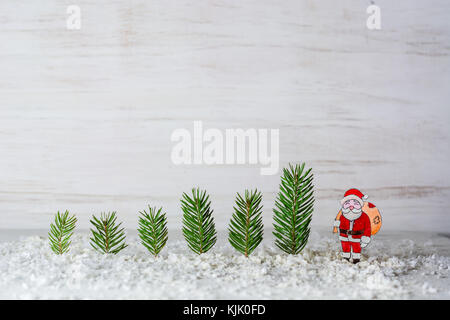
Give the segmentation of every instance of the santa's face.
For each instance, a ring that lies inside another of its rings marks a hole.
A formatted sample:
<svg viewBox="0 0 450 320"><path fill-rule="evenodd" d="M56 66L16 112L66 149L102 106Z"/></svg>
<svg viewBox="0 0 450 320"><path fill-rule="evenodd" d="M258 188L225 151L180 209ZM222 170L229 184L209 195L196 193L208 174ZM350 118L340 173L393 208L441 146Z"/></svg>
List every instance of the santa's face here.
<svg viewBox="0 0 450 320"><path fill-rule="evenodd" d="M345 201L343 205L342 206L342 212L345 218L351 221L358 219L361 215L362 213L362 209L361 205L359 201L352 199L348 199L350 200Z"/></svg>

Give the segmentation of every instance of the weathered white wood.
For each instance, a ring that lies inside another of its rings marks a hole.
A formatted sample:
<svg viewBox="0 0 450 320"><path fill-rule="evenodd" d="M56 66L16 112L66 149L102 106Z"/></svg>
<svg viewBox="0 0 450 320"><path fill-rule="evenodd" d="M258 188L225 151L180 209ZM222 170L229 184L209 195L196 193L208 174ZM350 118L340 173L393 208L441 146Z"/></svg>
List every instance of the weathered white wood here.
<svg viewBox="0 0 450 320"><path fill-rule="evenodd" d="M103 210L117 210L128 228L136 228L136 213L148 204L164 205L168 212L171 227L177 229L181 225L180 194L194 186L206 187L211 194L219 228L225 228L230 216L235 192L256 186L264 192L265 224L271 224L271 209L279 180L279 176L261 176L258 166L175 166L170 161L170 133L177 128L192 128L193 120L202 120L205 127L228 128L280 128L280 166L304 160L314 168L317 197L314 225L330 225L343 192L350 187L360 187L383 210L384 228L398 229L449 230L450 221L445 210L449 203L449 131L450 30L448 1L377 1L382 11L382 30L370 31L366 27L368 1L224 1L82 1L1 1L0 11L0 228L46 228L55 210L69 209L78 215L81 227L88 228L88 217ZM78 4L82 11L82 28L78 31L66 30L67 4Z"/></svg>

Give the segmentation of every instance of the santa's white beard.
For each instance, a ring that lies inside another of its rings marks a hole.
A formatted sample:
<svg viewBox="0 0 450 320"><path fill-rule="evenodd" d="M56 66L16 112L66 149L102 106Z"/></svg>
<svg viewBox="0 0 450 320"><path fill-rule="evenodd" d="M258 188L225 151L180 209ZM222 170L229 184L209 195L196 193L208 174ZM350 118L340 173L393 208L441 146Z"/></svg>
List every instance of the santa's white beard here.
<svg viewBox="0 0 450 320"><path fill-rule="evenodd" d="M345 218L351 221L358 219L361 215L362 213L362 209L352 209L354 210L346 209L342 208L342 212Z"/></svg>

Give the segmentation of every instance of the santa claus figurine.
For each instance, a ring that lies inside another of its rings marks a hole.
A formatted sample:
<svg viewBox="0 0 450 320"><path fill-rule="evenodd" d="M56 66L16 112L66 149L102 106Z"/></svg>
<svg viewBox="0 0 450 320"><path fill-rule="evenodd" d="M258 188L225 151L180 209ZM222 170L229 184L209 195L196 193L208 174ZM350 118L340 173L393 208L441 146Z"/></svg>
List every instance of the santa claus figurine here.
<svg viewBox="0 0 450 320"><path fill-rule="evenodd" d="M348 189L341 201L341 212L336 219L334 225L337 229L342 247L342 257L349 261L351 257L354 264L359 263L361 256L361 249L367 246L371 240L371 221L368 215L363 211L364 201L367 197L357 189Z"/></svg>

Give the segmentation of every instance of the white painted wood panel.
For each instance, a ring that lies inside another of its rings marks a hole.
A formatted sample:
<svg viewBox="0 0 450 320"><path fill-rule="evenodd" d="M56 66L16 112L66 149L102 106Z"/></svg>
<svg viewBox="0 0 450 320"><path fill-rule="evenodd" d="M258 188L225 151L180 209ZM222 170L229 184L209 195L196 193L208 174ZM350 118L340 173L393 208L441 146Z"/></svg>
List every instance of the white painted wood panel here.
<svg viewBox="0 0 450 320"><path fill-rule="evenodd" d="M175 166L170 159L172 131L179 127L192 130L193 120L202 120L205 128L272 128L280 130L280 165L304 161L314 168L317 199L313 225L323 227L330 224L338 208L338 202L346 188L359 187L382 209L385 229L412 229L447 231L450 226L447 212L450 192L449 146L450 6L449 1L377 1L382 11L382 30L370 31L366 27L368 1L186 1L82 1L0 1L0 229L28 228L45 229L55 211L68 209L78 214L81 228L88 228L88 217L103 210L116 210L129 228L135 228L137 211L149 204L164 206L168 211L171 229L177 230L181 223L180 194L194 186L206 187L211 195L219 229L224 229L230 217L235 192L256 186L264 192L265 222L268 227L279 176L260 176L259 166ZM66 7L77 3L82 9L82 28L78 31L66 30Z"/></svg>

